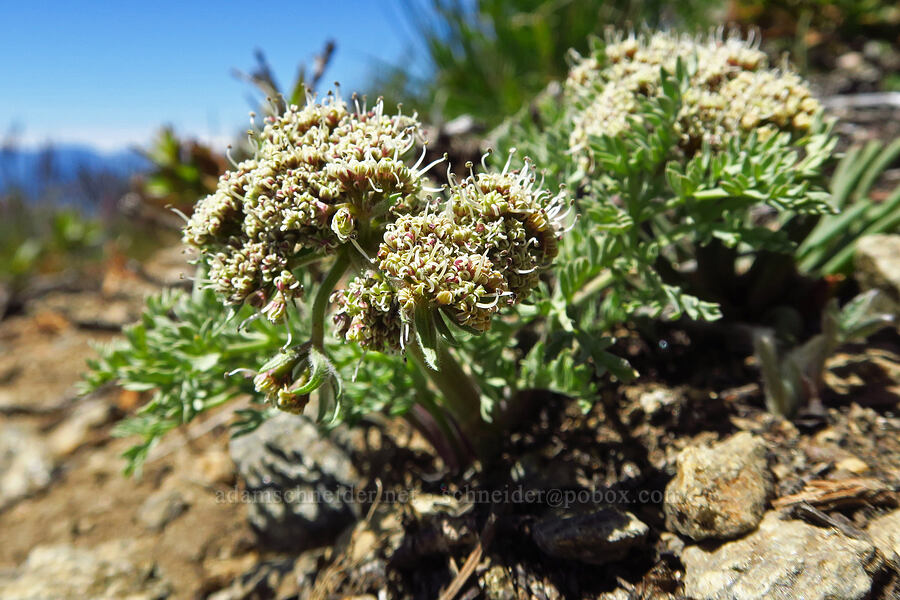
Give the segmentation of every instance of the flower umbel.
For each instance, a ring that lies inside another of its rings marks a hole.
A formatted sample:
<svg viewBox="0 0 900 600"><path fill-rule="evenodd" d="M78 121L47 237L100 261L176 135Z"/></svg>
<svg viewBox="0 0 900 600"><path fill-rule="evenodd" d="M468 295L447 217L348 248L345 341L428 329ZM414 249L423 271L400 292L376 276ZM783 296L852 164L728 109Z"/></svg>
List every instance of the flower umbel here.
<svg viewBox="0 0 900 600"><path fill-rule="evenodd" d="M753 132L763 140L783 130L801 135L807 131L821 108L802 79L785 64L776 70L770 67L765 54L756 46L754 37L747 41L733 34L715 34L703 39L661 32L650 35L610 36L601 52L580 60L571 70L566 85L569 96L582 107L575 117L569 144L573 152L587 158L590 137L602 135L616 136L626 129L631 118L639 118L641 101L662 93L660 69L674 74L679 59L688 66L690 84L683 92L677 127L680 137L680 148L689 157L705 143L719 149L732 137Z"/></svg>
<svg viewBox="0 0 900 600"><path fill-rule="evenodd" d="M331 298L331 302L336 303L339 309L334 316L334 324L338 335L365 348L380 350L387 349L399 349L401 326L394 289L378 271L368 270L364 274L354 277L348 284L346 288L335 292Z"/></svg>
<svg viewBox="0 0 900 600"><path fill-rule="evenodd" d="M265 396L269 402L281 410L298 414L302 412L309 400L309 392L297 392L309 383L309 364L303 348L289 348L283 350L263 365L253 380L255 390Z"/></svg>
<svg viewBox="0 0 900 600"><path fill-rule="evenodd" d="M404 351L414 342L413 357L436 373L441 352L437 333L452 337L445 320L476 334L488 330L494 313L525 300L539 282L540 271L550 265L558 253L558 239L570 226L564 190L553 196L536 182L534 165L526 158L521 169L511 170L512 154L501 172L470 173L460 182L448 172L448 184L437 189L425 181L425 174L445 156L424 166L425 148L414 163L411 152L419 139L419 124L414 117L386 114L380 99L371 110L350 107L337 96L329 94L321 103L310 99L304 107L290 106L283 115L268 117L262 131L250 134L256 153L222 176L215 193L200 201L184 232L184 241L200 250L208 267L207 284L232 304L248 303L272 323L286 318L290 307L302 295L301 277L315 287L311 305L290 313L310 316L309 341L299 346L287 346L261 368L254 378L254 388L282 411L301 412L311 393L331 381L323 390L326 405L340 397L341 380L328 356L324 324L329 304L337 305L332 320L337 335L368 350ZM314 271L325 275L308 277L303 268L321 260ZM479 398L470 385L464 395L468 401ZM333 290L350 272L343 289Z"/></svg>
<svg viewBox="0 0 900 600"><path fill-rule="evenodd" d="M387 227L377 255L378 270L355 280L331 298L339 306L334 318L341 336L370 348L380 350L401 348L410 339L410 326L418 310L440 311L458 325L479 332L488 330L493 315L503 307L524 301L537 284L540 270L550 265L558 252L558 239L567 230L570 215L563 190L554 196L536 185L533 166L527 158L522 169L510 172L508 163L501 173L473 173L458 184L451 176L449 199L415 214L401 215Z"/></svg>
<svg viewBox="0 0 900 600"><path fill-rule="evenodd" d="M305 107L291 106L282 117L269 117L263 130L251 137L256 146L255 156L221 176L217 191L200 202L184 231L185 242L198 248L210 260L209 278L213 287L231 303L241 303L253 295L257 304L267 307L263 312L272 320L281 317L286 302L300 294L300 286L291 273L312 257L321 256L357 237L359 225L381 217L392 204L400 202L414 206L420 194L421 172L405 163L417 141L419 125L415 117L385 114L381 100L370 110L350 111L344 101L331 94L322 103L310 99Z"/></svg>

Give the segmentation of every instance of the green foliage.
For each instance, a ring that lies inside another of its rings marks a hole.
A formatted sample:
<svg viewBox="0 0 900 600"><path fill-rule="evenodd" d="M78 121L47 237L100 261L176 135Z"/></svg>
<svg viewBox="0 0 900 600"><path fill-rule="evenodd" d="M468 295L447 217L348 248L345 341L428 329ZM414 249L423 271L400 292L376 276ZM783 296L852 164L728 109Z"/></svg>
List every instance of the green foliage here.
<svg viewBox="0 0 900 600"><path fill-rule="evenodd" d="M80 266L99 259L104 238L99 220L87 218L77 209L27 205L21 197L12 195L0 200L0 283L8 286L14 291L24 286L34 274L56 272L72 266Z"/></svg>
<svg viewBox="0 0 900 600"><path fill-rule="evenodd" d="M517 395L528 390L546 390L575 398L584 405L590 405L596 395L596 377L605 375L608 369L625 378L623 371L617 371L618 359L605 350L615 341L605 335L592 340L592 345L575 345L575 337L580 334L570 325L563 306L549 295L550 291L547 285L541 285L534 295L533 303L521 305L480 336L466 338L458 345L465 355L481 391L482 415L489 419L497 406L514 400ZM566 329L549 327L550 323L562 318L566 324Z"/></svg>
<svg viewBox="0 0 900 600"><path fill-rule="evenodd" d="M121 436L139 436L141 441L125 453L128 473L137 471L152 449L166 433L205 412L239 396L249 396L254 402L250 408L239 410L233 425L233 435L247 434L278 411L262 403L263 398L255 392L252 375L264 369L267 358L291 347L293 335L303 334L294 327L292 332L282 324L273 324L264 319L253 319L254 311L249 305L235 311L225 306L211 290L189 294L180 290L168 290L148 299L141 321L126 328L124 339L96 349L100 357L89 361L90 370L81 386L84 393L113 382L129 390L152 393L151 399L133 416L119 424L115 432ZM340 405L319 404L321 420L355 421L372 412L386 411L401 414L421 397L432 395L424 381L412 375L415 369L397 356L374 353L367 355L356 346L334 341L328 344L329 357L338 371L352 375L342 383L347 387ZM295 317L296 326L304 321Z"/></svg>
<svg viewBox="0 0 900 600"><path fill-rule="evenodd" d="M874 147L864 155L872 164L851 168L852 155L840 166L830 194L823 187L836 140L820 113L810 119L792 120L802 128L779 130L761 109L763 128L724 128L725 136L694 135L684 115L696 114L698 73L715 71L715 61L707 66L691 55L675 57L654 48L689 42L660 39L632 41L614 37L605 44L598 41L583 67L598 70L600 85L574 95L546 90L531 106L508 121L498 132L499 146L517 145L549 162L548 176L578 189L579 221L561 245L557 286L550 295L556 299L557 318L547 320L548 337L569 340L560 346L581 358L591 355L596 366L608 364L611 373L628 377L627 362L597 352L592 343L617 324L633 317L716 320L726 308L733 317L764 312L771 304L747 312L717 290L746 290L738 302L750 303L771 296L754 288L782 285L777 257L784 257L791 267L809 248L822 249L827 241L832 252L848 253L846 242L821 232L836 220L853 226L852 232L867 231L874 220L886 225L895 206L888 202L856 209L855 216L869 215L864 222L833 214L849 204L842 197L865 198L878 173L893 160L894 147L882 154ZM600 93L613 93L618 105L599 105L610 120L598 127L584 127L595 114L587 111ZM674 68L656 67L657 78L642 64L612 63L604 71L608 45L611 58L635 55L634 61L668 60ZM623 97L614 77L622 73L636 73L643 92ZM743 50L730 38L731 52L757 70L762 62L755 50ZM729 113L719 123L747 123L740 113ZM805 96L798 81L786 80L799 99ZM820 224L809 242L798 244L816 223ZM584 71L574 71L569 80L581 84ZM815 107L804 99L796 103L805 112ZM755 71L753 76L774 85L764 72ZM574 161L572 154L588 155L589 160ZM701 106L716 106L716 102L701 100ZM752 94L745 100L754 107ZM725 102L725 111L736 108Z"/></svg>
<svg viewBox="0 0 900 600"><path fill-rule="evenodd" d="M837 166L826 192L824 184L836 140L819 113L803 131L739 131L714 146L705 140L696 150L685 149L683 115L696 63L678 62L672 73L663 68L654 94L620 101L629 110L622 128L613 128L609 134L589 135L587 163L575 164L557 148L572 138L572 115L584 110L584 99L561 96L562 103L537 99L529 113L520 113L500 130L501 145L514 143L551 161L550 175L578 187L581 220L562 245L558 288L573 325L597 335L633 315L711 320L722 316L718 303L726 299L731 316L761 315L778 308L765 302L773 295L764 289L784 285L783 273L795 269L817 277L850 271L855 242L861 235L895 230L900 222L900 188L877 199L873 193L885 172L900 157L900 140L888 145L876 141L850 150ZM788 415L818 397L824 361L840 343L861 339L890 320L873 310L873 298L866 294L839 310L836 300L830 300L822 316L822 333L791 349L781 350L777 341L790 337L786 331L759 329L755 339L771 410ZM743 290L745 304L762 298L762 305L747 311L717 290ZM598 43L593 55L602 69L605 46ZM585 319L580 312L592 306L600 318ZM593 337L575 337L578 344Z"/></svg>
<svg viewBox="0 0 900 600"><path fill-rule="evenodd" d="M721 316L713 298L699 298L685 289L692 287L691 265L696 265L699 250L715 243L750 258L762 252L787 252L793 244L785 232L771 224L799 215L831 213L827 194L816 186L834 145L829 128L818 120L801 140L786 131L763 139L753 133L745 137L733 136L718 150L704 143L691 158L679 152L678 117L682 104L681 95L689 83L685 70L673 77L663 72L659 97L640 100L640 112L620 134L596 136L591 139L596 175L582 182L581 220L564 245L560 285L566 302L577 305L598 294L604 295L608 322L615 322L637 312L648 315L710 320ZM763 209L773 216L762 222L757 216Z"/></svg>
<svg viewBox="0 0 900 600"><path fill-rule="evenodd" d="M91 371L86 375L83 391L90 391L113 381L130 391L153 392L151 400L140 409L137 415L121 423L117 430L119 435L140 435L143 441L128 451L129 472L138 467L163 435L174 428L189 422L200 414L253 389L253 384L244 374L243 369L259 367L269 353L285 344L285 330L258 318L240 327L254 312L248 307L237 312L229 311L210 290L189 294L178 290L169 290L148 299L141 321L126 328L124 339L105 347L98 348L99 358L88 361Z"/></svg>
<svg viewBox="0 0 900 600"><path fill-rule="evenodd" d="M874 140L861 147L852 147L842 159L835 170L830 183L830 204L839 212L835 214L822 216L796 250L795 256L799 268L808 273L819 275L848 274L852 266L852 260L857 240L864 235L895 231L900 224L900 185L878 202L873 195L873 189L884 173L900 156L900 138L885 146L882 142Z"/></svg>
<svg viewBox="0 0 900 600"><path fill-rule="evenodd" d="M862 340L882 328L895 323L893 315L881 312L879 291L873 290L858 296L840 308L836 299L830 300L822 314L821 332L802 344L786 350L779 350L775 331L769 330L758 330L754 337L755 354L760 365L765 388L767 407L771 412L791 418L800 407L819 400L822 387L826 361L841 344Z"/></svg>

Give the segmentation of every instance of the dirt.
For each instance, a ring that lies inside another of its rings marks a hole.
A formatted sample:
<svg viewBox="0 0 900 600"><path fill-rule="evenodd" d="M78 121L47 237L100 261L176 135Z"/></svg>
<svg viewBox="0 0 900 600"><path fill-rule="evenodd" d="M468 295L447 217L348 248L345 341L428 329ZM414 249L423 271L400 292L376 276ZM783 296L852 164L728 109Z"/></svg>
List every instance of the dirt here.
<svg viewBox="0 0 900 600"><path fill-rule="evenodd" d="M260 555L244 518L244 505L217 501L216 492L232 489L235 475L227 453L228 432L221 413L209 413L159 447L139 478L124 477L122 454L133 442L110 435L115 421L147 399L112 388L84 398L78 395L75 387L86 367L85 359L93 355L92 345L109 342L115 335L92 323L79 324L77 320L88 302L92 307L118 305L122 320L131 320L139 312L144 294L156 287L146 282L126 294L114 284L112 274L105 280L106 290L52 295L31 303L26 313L0 321L0 420L34 430L53 455L54 468L50 486L0 512L0 570L20 565L36 545L69 544L87 548L112 539L138 539L137 561L157 564L172 585L175 598L194 597L225 585ZM140 509L149 496L159 490L178 490L187 501L188 509L159 532L150 531L137 520ZM108 407L107 417L82 428L62 430L86 403L99 401Z"/></svg>
<svg viewBox="0 0 900 600"><path fill-rule="evenodd" d="M522 398L535 407L525 426L509 434L502 459L489 471L419 478L411 484L421 492L456 494L485 489L600 490L607 502L631 511L652 528L648 545L612 570L544 557L529 539L533 522L554 509L553 502L477 506L474 514L476 530L495 512L497 536L462 593L471 592L490 573L537 597L597 597L620 588L647 598L679 593L683 567L670 550L660 503L639 498L660 498L671 475L677 451L690 444L720 438L741 430L761 435L771 447L778 503L799 499L820 508L822 514L862 531L869 520L897 505L900 481L900 335L885 332L866 346L845 347L829 361L824 415L792 423L768 414L751 364L742 366L727 387L713 369L667 377L661 372L628 385L606 384L601 400L586 415L564 398ZM138 539L137 561L156 564L172 586L173 598L198 598L227 587L237 579L261 572L277 584L262 585L246 597L266 597L286 582L298 556L269 552L260 547L246 522L244 504L221 501L221 493L235 489L234 472L227 451L229 406L207 415L167 440L153 455L139 478L123 477L121 454L131 442L110 436L113 423L144 400L131 393L108 388L88 399L74 396L72 391L92 343L109 341L113 334L79 326L54 308L65 304L56 299L53 305L37 302L29 312L0 322L6 372L0 390L21 400L5 410L5 420L35 428L47 444L84 402L100 400L111 408L107 419L89 428L65 455L54 456L56 466L50 486L0 512L0 570L20 565L34 546L63 543L88 548L114 538ZM391 567L375 578L344 573L342 586L323 597L376 592L383 587L403 596L434 597L451 582L472 549L467 546L449 554ZM160 530L148 529L140 517L142 506L155 492L175 490L188 507ZM685 341L677 362L691 364L687 332L671 331L668 338ZM317 558L314 571L340 561L340 545ZM885 575L876 597L888 598L897 581ZM832 502L822 502L823 488Z"/></svg>

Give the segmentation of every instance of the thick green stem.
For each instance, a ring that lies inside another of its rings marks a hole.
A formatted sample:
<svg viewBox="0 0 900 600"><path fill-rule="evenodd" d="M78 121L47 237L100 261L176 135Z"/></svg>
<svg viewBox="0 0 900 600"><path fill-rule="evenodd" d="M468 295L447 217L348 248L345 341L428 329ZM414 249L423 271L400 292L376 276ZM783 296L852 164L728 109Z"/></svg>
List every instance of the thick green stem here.
<svg viewBox="0 0 900 600"><path fill-rule="evenodd" d="M496 428L482 419L480 393L472 378L466 373L444 344L438 343L438 359L439 371L429 367L421 350L417 344L412 343L407 346L407 351L420 369L440 392L442 403L457 424L477 457L484 463L495 459L499 448L499 438Z"/></svg>
<svg viewBox="0 0 900 600"><path fill-rule="evenodd" d="M330 297L335 287L348 268L350 261L347 248L343 247L339 250L331 267L318 289L313 304L311 316L312 321L311 328L311 342L314 347L324 351L324 338L326 313Z"/></svg>
<svg viewBox="0 0 900 600"><path fill-rule="evenodd" d="M611 271L607 270L596 277L587 283L572 296L572 305L576 306L580 306L596 294L612 284L614 280L614 276Z"/></svg>

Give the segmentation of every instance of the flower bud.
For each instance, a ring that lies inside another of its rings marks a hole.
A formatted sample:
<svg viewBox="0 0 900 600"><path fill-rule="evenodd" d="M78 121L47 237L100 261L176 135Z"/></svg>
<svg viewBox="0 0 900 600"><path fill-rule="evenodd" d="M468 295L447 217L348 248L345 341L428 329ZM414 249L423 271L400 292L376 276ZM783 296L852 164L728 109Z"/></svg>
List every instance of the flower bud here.
<svg viewBox="0 0 900 600"><path fill-rule="evenodd" d="M355 231L355 219L349 206L342 206L336 211L332 217L331 228L341 243L346 242Z"/></svg>

